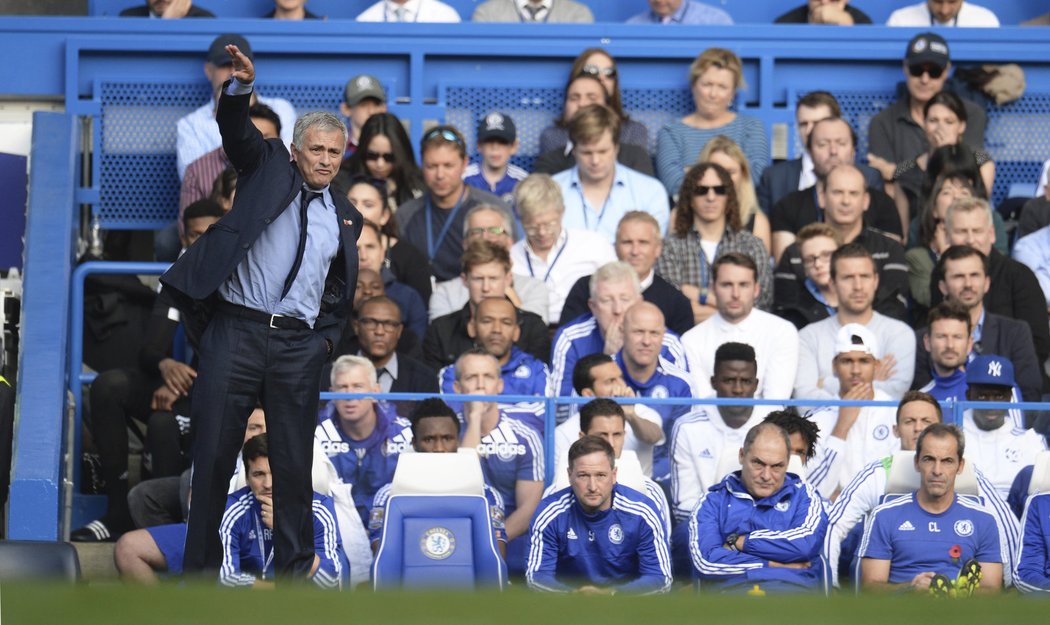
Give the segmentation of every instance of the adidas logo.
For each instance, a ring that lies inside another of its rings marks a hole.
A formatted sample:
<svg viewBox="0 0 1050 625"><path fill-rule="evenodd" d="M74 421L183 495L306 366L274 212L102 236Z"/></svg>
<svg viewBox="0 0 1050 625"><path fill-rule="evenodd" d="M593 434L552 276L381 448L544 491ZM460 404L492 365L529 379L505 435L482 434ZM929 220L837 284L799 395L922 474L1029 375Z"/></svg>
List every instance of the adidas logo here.
<svg viewBox="0 0 1050 625"><path fill-rule="evenodd" d="M574 530L574 529L570 527L567 533L567 538L571 540L575 540L577 539L577 535Z"/></svg>
<svg viewBox="0 0 1050 625"><path fill-rule="evenodd" d="M897 531L914 531L915 527L910 523L911 522L907 520L899 526Z"/></svg>
<svg viewBox="0 0 1050 625"><path fill-rule="evenodd" d="M709 459L713 459L713 456L710 450L710 449L705 448L699 455L700 458Z"/></svg>

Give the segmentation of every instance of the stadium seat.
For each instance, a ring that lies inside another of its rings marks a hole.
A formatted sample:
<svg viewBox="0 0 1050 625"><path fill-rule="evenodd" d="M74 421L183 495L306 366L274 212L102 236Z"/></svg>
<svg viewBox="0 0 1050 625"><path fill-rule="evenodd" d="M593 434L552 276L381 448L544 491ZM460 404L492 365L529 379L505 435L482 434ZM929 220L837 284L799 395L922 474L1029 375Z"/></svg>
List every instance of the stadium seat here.
<svg viewBox="0 0 1050 625"><path fill-rule="evenodd" d="M1050 451L1042 451L1036 458L1028 490L1028 495L1032 495L1050 490Z"/></svg>
<svg viewBox="0 0 1050 625"><path fill-rule="evenodd" d="M918 489L920 484L919 474L914 467L915 451L898 451L893 454L893 460L888 477L883 501L898 496L911 493ZM965 462L962 473L956 478L955 487L955 492L960 495L979 497L979 492L975 473L971 462Z"/></svg>
<svg viewBox="0 0 1050 625"><path fill-rule="evenodd" d="M387 503L383 532L373 566L373 585L376 590L407 588L503 589L507 580L507 571L493 535L489 508L483 489L484 482L478 457L473 449L462 449L456 454L404 454L400 457L391 487L391 496Z"/></svg>
<svg viewBox="0 0 1050 625"><path fill-rule="evenodd" d="M10 541L0 541L0 581L58 581L77 582L80 575L80 567L78 555L72 544L64 542Z"/></svg>

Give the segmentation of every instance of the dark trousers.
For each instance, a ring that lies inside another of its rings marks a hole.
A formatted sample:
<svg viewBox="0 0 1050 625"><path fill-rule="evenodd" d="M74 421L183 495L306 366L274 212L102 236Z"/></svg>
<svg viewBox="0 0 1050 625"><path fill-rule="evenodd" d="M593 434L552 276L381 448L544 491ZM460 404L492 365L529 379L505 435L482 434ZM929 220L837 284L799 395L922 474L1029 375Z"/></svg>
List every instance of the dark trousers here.
<svg viewBox="0 0 1050 625"><path fill-rule="evenodd" d="M311 473L314 431L317 421L319 375L327 354L323 337L310 329L272 329L261 323L217 311L200 339L200 365L192 393L193 466L192 493L186 540L184 570L188 573L216 574L222 559L219 528L226 502L229 482L242 444L248 418L258 399L265 411L274 506L274 561L278 577L306 578L314 561Z"/></svg>

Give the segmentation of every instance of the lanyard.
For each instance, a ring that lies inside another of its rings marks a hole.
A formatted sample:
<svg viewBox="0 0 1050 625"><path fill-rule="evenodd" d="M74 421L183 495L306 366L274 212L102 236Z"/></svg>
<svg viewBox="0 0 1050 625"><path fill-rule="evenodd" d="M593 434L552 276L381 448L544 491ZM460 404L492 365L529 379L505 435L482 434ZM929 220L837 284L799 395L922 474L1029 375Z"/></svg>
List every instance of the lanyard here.
<svg viewBox="0 0 1050 625"><path fill-rule="evenodd" d="M453 222L455 217L467 196L467 186L464 185L461 195L454 206L449 213L446 221L439 232L436 247L433 239L432 216L432 212L434 208L431 202L431 196L427 193L425 201L425 213L427 236L427 249L429 261L433 262L435 257L435 247L440 248Z"/></svg>
<svg viewBox="0 0 1050 625"><path fill-rule="evenodd" d="M549 280L552 270L567 246L568 238L568 234L567 231L565 241L561 248L558 251L554 258L549 264L543 279L545 283ZM531 277L535 277L535 275L528 250L525 250L525 258L527 262L529 272Z"/></svg>
<svg viewBox="0 0 1050 625"><path fill-rule="evenodd" d="M709 290L709 272L710 270L708 260L701 244L699 252L700 270L700 290L699 303L705 306ZM719 253L721 242L719 242L714 256L717 260Z"/></svg>
<svg viewBox="0 0 1050 625"><path fill-rule="evenodd" d="M594 228L591 227L589 222L590 212L586 198L583 192L582 183L577 183L576 189L580 197L584 220L586 229L597 232L605 213L612 195L616 183L614 181L613 185L600 211Z"/></svg>
<svg viewBox="0 0 1050 625"><path fill-rule="evenodd" d="M816 216L816 223L822 223L825 221L824 216L824 211L820 205L819 200L819 196L817 192L817 187L815 184L813 187L813 193Z"/></svg>
<svg viewBox="0 0 1050 625"><path fill-rule="evenodd" d="M257 541L259 549L260 558L265 558L262 569L260 573L260 579L266 579L266 573L273 560L274 554L272 543L268 555L265 546L265 542L263 536L264 527L261 523L259 515L255 515L254 523L256 527Z"/></svg>

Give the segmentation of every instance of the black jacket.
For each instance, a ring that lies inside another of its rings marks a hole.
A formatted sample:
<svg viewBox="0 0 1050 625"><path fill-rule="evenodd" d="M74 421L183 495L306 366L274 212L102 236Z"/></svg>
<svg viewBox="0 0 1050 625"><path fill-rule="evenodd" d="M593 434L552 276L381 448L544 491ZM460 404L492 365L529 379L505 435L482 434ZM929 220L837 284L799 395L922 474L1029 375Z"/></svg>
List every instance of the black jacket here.
<svg viewBox="0 0 1050 625"><path fill-rule="evenodd" d="M398 376L391 386L390 392L439 393L439 387L437 373L419 360L399 353L397 357L398 369Z"/></svg>
<svg viewBox="0 0 1050 625"><path fill-rule="evenodd" d="M467 332L467 325L471 315L469 302L460 310L437 318L432 321L423 342L423 362L436 371L453 363L462 354L476 345ZM518 309L518 322L520 329L520 338L514 345L543 362L547 362L550 351L550 340L547 327L539 316L530 312Z"/></svg>

